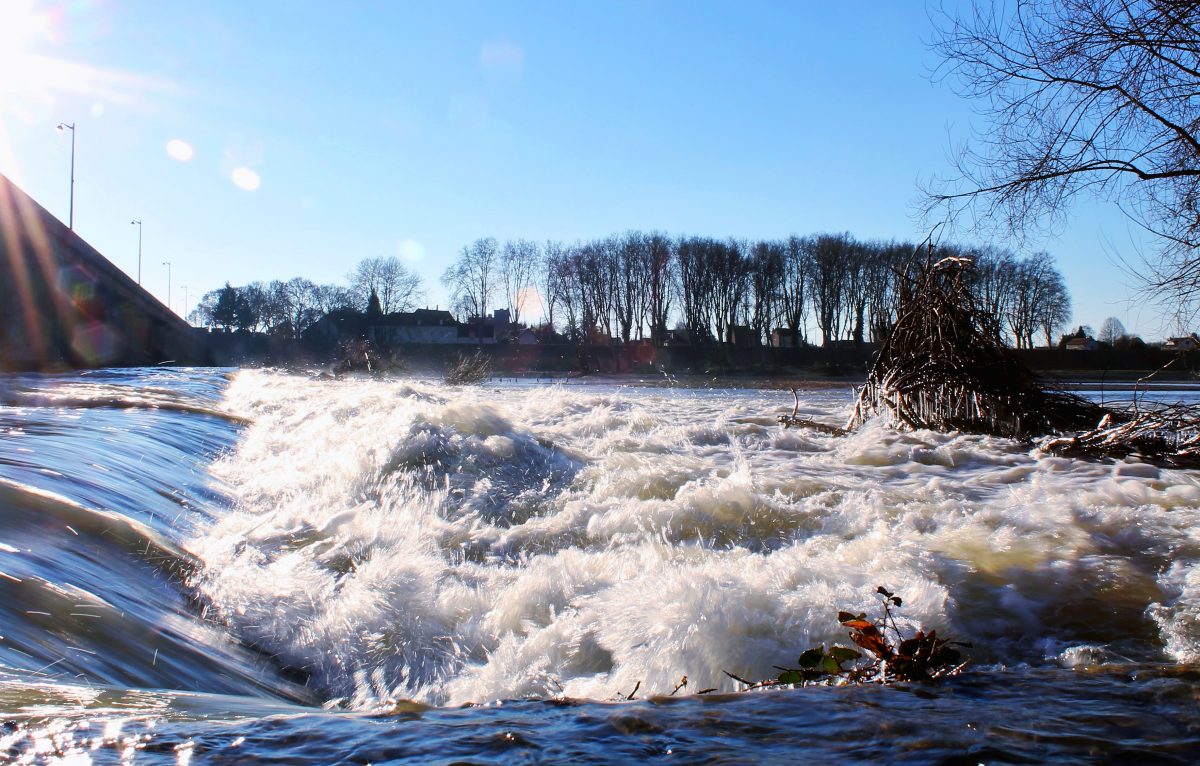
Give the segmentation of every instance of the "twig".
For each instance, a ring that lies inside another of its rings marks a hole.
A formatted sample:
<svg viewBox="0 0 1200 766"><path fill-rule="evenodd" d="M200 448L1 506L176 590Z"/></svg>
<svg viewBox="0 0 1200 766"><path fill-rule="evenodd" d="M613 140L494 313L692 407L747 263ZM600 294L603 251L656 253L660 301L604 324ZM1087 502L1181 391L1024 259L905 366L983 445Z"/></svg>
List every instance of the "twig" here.
<svg viewBox="0 0 1200 766"><path fill-rule="evenodd" d="M1138 379L1135 383L1133 391L1133 409L1135 416L1139 413L1138 404L1138 392L1139 386L1165 370L1176 362L1180 358L1177 356L1171 358L1166 364L1148 375Z"/></svg>
<svg viewBox="0 0 1200 766"><path fill-rule="evenodd" d="M684 675L679 682L668 696L674 696L681 689L687 686L688 680L686 675Z"/></svg>

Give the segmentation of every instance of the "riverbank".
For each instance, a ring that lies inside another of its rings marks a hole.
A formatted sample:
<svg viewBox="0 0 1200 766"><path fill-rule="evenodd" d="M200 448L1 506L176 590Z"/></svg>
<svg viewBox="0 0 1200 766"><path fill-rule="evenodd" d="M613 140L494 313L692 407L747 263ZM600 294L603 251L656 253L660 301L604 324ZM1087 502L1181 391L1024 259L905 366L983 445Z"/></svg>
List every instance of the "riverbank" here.
<svg viewBox="0 0 1200 766"><path fill-rule="evenodd" d="M373 349L386 365L415 371L438 373L464 355L481 354L487 358L493 369L508 374L568 374L631 373L647 375L733 375L850 378L865 374L877 351L873 344L822 346L806 345L794 348L721 344L654 346L645 342L601 345L547 344L403 344ZM1155 348L1118 351L1106 348L1084 351L1037 348L1012 351L1028 367L1049 377L1069 380L1073 377L1114 379L1136 379L1171 365L1155 378L1188 380L1200 373L1200 352L1185 353ZM336 364L344 358L344 351L335 344L310 343L254 333L203 332L208 365L221 366L316 366Z"/></svg>

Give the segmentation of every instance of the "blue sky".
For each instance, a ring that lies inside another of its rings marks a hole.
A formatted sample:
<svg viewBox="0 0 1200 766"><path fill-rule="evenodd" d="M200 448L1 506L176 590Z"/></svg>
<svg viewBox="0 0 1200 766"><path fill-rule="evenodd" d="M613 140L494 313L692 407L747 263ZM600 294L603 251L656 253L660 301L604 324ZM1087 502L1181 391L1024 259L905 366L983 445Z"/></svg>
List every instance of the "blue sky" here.
<svg viewBox="0 0 1200 766"><path fill-rule="evenodd" d="M438 277L463 245L479 237L582 240L632 228L723 237L771 237L846 230L861 238L921 239L925 234L913 215L919 180L947 171L952 142L966 137L972 118L969 106L927 74L938 62L927 48L931 22L921 2L312 2L140 0L0 0L0 169L61 218L67 219L70 137L53 129L63 121L77 124L76 231L132 276L137 272L137 218L144 224L143 284L165 300L170 260L173 308L223 284L303 276L319 282L340 282L362 257L401 255L424 279L430 306L448 302ZM1153 308L1138 309L1116 258L1136 260L1139 237L1119 213L1101 205L1083 205L1057 235L1031 243L1055 255L1073 296L1076 322L1098 327L1109 314L1151 339L1175 331Z"/></svg>

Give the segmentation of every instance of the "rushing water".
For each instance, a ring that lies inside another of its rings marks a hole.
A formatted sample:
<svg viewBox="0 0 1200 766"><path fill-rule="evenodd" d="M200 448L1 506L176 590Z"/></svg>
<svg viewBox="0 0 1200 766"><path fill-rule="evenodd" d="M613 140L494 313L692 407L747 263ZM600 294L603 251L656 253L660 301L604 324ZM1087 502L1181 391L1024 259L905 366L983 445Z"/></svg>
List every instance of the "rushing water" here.
<svg viewBox="0 0 1200 766"><path fill-rule="evenodd" d="M134 370L64 376L0 378L0 758L22 763L724 762L767 761L957 763L1103 762L1194 763L1200 749L1200 473L1045 457L1016 442L977 436L890 432L875 424L845 438L778 427L793 403L777 391L623 385L514 383L455 388L424 380L328 380L266 371ZM837 610L878 612L878 584L902 595L901 629L933 629L973 645L967 673L936 685L863 686L743 693L723 671L749 678L771 677L809 646L847 642ZM836 424L849 414L847 389L802 392L801 414Z"/></svg>

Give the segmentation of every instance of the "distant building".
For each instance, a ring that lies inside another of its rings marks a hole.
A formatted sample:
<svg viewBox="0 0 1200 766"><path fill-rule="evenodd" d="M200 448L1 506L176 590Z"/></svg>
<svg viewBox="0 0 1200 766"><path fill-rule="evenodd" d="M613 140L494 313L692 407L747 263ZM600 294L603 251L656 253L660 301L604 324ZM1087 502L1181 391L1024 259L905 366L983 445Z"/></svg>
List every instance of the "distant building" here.
<svg viewBox="0 0 1200 766"><path fill-rule="evenodd" d="M459 334L459 325L448 311L441 310L419 309L412 312L400 312L384 315L370 324L367 329L366 337L380 347L399 344L424 343L457 343Z"/></svg>
<svg viewBox="0 0 1200 766"><path fill-rule="evenodd" d="M699 334L693 334L692 330L681 324L672 330L668 330L665 339L665 345L685 345L702 344L711 345L716 343L716 339L713 335L710 330L705 329Z"/></svg>
<svg viewBox="0 0 1200 766"><path fill-rule="evenodd" d="M1059 343L1059 348L1074 351L1084 351L1093 350L1099 347L1098 342L1092 337L1087 334L1081 325L1075 332L1061 337Z"/></svg>
<svg viewBox="0 0 1200 766"><path fill-rule="evenodd" d="M484 344L507 343L522 345L534 345L540 342L536 334L529 329L512 324L507 309L496 310L491 316L458 323L449 311L425 309L385 314L377 310L364 312L351 309L334 310L304 331L303 339L322 345L333 345L350 340L368 340L380 348L409 344Z"/></svg>
<svg viewBox="0 0 1200 766"><path fill-rule="evenodd" d="M727 335L728 339L734 346L743 347L751 347L760 345L758 333L753 330L750 326L742 325L732 325L728 328Z"/></svg>
<svg viewBox="0 0 1200 766"><path fill-rule="evenodd" d="M366 312L349 309L338 309L327 314L302 333L304 339L311 342L334 344L350 340L369 340L379 346L413 343L457 343L460 325L448 311L421 309L411 312L396 312L389 314L378 312Z"/></svg>
<svg viewBox="0 0 1200 766"><path fill-rule="evenodd" d="M522 328L511 337L511 342L520 345L536 345L540 342L534 332L528 328Z"/></svg>
<svg viewBox="0 0 1200 766"><path fill-rule="evenodd" d="M688 345L692 344L691 334L686 328L680 327L681 328L671 329L666 332L665 345L671 346Z"/></svg>
<svg viewBox="0 0 1200 766"><path fill-rule="evenodd" d="M491 316L472 318L458 326L456 342L461 343L493 344L501 342L508 338L514 329L510 319L510 312L506 309L496 309Z"/></svg>
<svg viewBox="0 0 1200 766"><path fill-rule="evenodd" d="M770 337L770 345L779 348L789 348L802 347L806 344L800 332L794 334L790 328L782 327L772 331Z"/></svg>
<svg viewBox="0 0 1200 766"><path fill-rule="evenodd" d="M337 309L330 312L307 328L300 334L305 341L335 344L346 340L359 339L367 339L368 315L364 312L351 309Z"/></svg>
<svg viewBox="0 0 1200 766"><path fill-rule="evenodd" d="M1186 336L1168 338L1163 345L1163 349L1177 351L1191 351L1200 348L1200 338L1193 332Z"/></svg>

